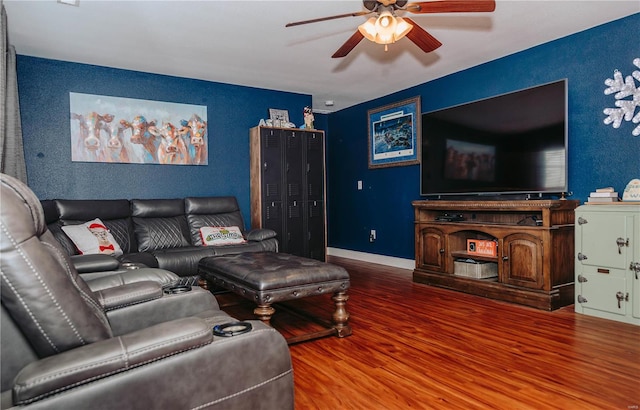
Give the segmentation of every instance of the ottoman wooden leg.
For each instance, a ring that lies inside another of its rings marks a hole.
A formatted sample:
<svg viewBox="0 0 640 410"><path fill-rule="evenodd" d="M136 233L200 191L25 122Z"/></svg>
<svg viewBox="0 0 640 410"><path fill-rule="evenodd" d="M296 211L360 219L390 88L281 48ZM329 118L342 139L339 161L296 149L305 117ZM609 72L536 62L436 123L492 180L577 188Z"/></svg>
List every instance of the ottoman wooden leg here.
<svg viewBox="0 0 640 410"><path fill-rule="evenodd" d="M270 321L271 317L275 312L275 309L269 304L261 304L263 305L258 305L253 311L257 318L259 319L268 325L270 325Z"/></svg>
<svg viewBox="0 0 640 410"><path fill-rule="evenodd" d="M346 303L349 297L345 292L336 292L332 298L335 303L336 309L332 316L334 324L335 329L338 337L345 337L351 335L352 331L348 323L349 315L346 309Z"/></svg>

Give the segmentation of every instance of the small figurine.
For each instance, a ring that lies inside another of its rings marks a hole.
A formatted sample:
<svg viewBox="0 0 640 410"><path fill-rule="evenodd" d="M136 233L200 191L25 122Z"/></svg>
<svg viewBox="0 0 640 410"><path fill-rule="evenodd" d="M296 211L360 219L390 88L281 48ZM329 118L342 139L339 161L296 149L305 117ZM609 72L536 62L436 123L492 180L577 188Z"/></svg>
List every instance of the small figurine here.
<svg viewBox="0 0 640 410"><path fill-rule="evenodd" d="M304 125L306 129L314 129L314 124L313 126L314 120L314 115L311 108L311 107L306 106L308 107L304 107L303 115L304 117Z"/></svg>

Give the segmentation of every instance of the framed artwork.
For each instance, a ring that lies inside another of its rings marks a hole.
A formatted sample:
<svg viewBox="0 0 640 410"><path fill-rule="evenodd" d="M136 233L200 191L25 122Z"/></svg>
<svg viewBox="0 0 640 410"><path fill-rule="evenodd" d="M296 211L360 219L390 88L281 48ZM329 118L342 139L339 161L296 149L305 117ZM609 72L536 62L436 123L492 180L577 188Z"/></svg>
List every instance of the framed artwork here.
<svg viewBox="0 0 640 410"><path fill-rule="evenodd" d="M108 96L76 93L70 92L70 103L71 159L75 162L97 162L178 165L208 165L207 149L208 143L207 120L207 107L203 106Z"/></svg>
<svg viewBox="0 0 640 410"><path fill-rule="evenodd" d="M369 169L396 166L402 166L419 164L420 158L420 96L368 111L368 133Z"/></svg>
<svg viewBox="0 0 640 410"><path fill-rule="evenodd" d="M287 110L276 109L270 108L269 110L270 118L274 127L279 127L289 123L289 115Z"/></svg>

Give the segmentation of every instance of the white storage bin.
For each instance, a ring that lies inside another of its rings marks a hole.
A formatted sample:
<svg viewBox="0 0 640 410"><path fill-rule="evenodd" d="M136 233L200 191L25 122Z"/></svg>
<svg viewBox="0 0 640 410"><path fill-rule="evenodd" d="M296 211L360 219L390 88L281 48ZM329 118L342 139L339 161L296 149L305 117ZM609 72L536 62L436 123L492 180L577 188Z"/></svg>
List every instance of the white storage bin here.
<svg viewBox="0 0 640 410"><path fill-rule="evenodd" d="M484 279L497 278L498 275L497 270L497 263L493 262L484 262L467 259L465 260L460 260L454 261L454 273L455 275L478 279Z"/></svg>

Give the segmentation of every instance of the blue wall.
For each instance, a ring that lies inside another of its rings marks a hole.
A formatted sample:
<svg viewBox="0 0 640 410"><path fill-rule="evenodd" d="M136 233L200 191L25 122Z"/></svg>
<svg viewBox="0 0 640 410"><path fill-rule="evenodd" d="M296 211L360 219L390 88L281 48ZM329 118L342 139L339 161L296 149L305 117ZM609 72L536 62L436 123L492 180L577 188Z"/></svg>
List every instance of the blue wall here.
<svg viewBox="0 0 640 410"><path fill-rule="evenodd" d="M116 69L22 56L18 56L17 65L22 125L29 184L40 199L64 198L71 199L140 198L176 198L188 196L213 196L232 195L238 198L247 225L250 221L249 129L257 124L261 118L268 118L268 108L288 109L291 122L302 124L303 107L311 104L311 96ZM71 162L69 92L114 96L207 106L209 157L208 166L177 166L142 164L123 164Z"/></svg>
<svg viewBox="0 0 640 410"><path fill-rule="evenodd" d="M302 107L312 104L310 96L27 57L18 55L18 77L26 160L30 186L40 198L171 198L187 196L237 195L247 224L249 219L249 156L248 129L268 114L268 108L288 109L293 123L302 124ZM627 76L635 69L631 61L640 55L640 13L632 16L408 89L328 115L316 114L316 128L327 130L328 246L339 248L410 259L414 257L413 211L410 201L419 199L419 166L368 169L367 110L419 95L422 103L421 111L426 112L564 78L569 80L569 187L574 199L585 200L596 187L612 186L621 192L631 178L640 178L640 137L631 136L632 123L626 122L617 130L603 124L602 109L613 106L614 98L603 94L605 79L612 77L615 68ZM69 92L97 94L208 106L210 154L208 166L178 166L72 163L70 157ZM376 229L379 237L373 244L368 241L369 229ZM356 190L358 180L364 181L364 190Z"/></svg>
<svg viewBox="0 0 640 410"><path fill-rule="evenodd" d="M328 121L328 222L329 243L331 247L411 259L414 255L414 233L412 200L419 200L419 165L368 170L367 111L408 98L421 96L422 113L565 78L568 78L569 118L569 191L573 192L571 199L586 200L590 191L600 187L613 186L621 193L631 179L640 177L640 137L633 137L630 132L636 125L626 121L618 130L604 124L603 108L614 107L614 97L604 95L604 80L612 77L616 68L626 77L637 69L631 62L640 55L640 13L625 18L405 90L331 114ZM376 229L378 238L373 244L368 241L370 229ZM362 191L356 190L358 179L365 183Z"/></svg>

